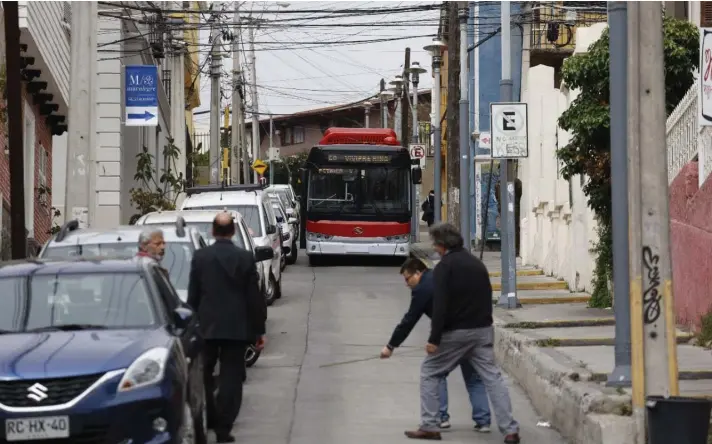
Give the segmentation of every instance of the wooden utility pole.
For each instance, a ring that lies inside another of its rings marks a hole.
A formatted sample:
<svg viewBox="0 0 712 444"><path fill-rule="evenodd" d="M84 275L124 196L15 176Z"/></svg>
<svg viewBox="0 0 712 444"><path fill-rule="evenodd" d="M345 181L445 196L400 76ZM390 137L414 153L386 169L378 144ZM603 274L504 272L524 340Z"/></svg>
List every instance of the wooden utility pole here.
<svg viewBox="0 0 712 444"><path fill-rule="evenodd" d="M25 225L25 203L23 149L23 121L22 90L20 58L20 37L18 7L18 2L3 1L5 28L6 56L6 86L7 114L10 184L11 225L10 229L11 243L11 259L24 259L26 255L27 233ZM26 191L32 193L32 188Z"/></svg>
<svg viewBox="0 0 712 444"><path fill-rule="evenodd" d="M458 2L448 2L447 47L448 64L447 69L447 101L446 105L447 121L447 129L446 140L447 144L446 163L447 185L448 194L447 199L447 222L457 226L460 220L460 199L467 196L461 196L459 187L460 179L459 118L458 114L460 95L460 36L458 10Z"/></svg>

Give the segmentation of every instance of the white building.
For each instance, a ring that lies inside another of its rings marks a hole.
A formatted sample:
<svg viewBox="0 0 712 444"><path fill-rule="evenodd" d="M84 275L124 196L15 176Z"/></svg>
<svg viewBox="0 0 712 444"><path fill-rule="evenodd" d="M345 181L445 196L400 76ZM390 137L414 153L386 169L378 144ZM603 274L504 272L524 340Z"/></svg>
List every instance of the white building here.
<svg viewBox="0 0 712 444"><path fill-rule="evenodd" d="M115 226L119 223L126 224L136 212L130 202L130 189L143 186L134 180L137 164L137 155L145 148L153 157L158 179L166 163L162 151L171 138L181 150L182 156L176 175L181 173L185 176L186 115L185 98L185 72L195 68L186 65L193 60L186 56L186 46L180 43L184 33L174 31L169 23L169 15L150 11L157 3L133 2L130 7L122 8L99 6L98 29L98 38L96 150L94 156L96 164L96 194L93 226L98 228ZM158 90L158 125L150 127L125 126L124 72L127 65L157 65L160 83ZM66 175L66 143L65 150L55 163L55 188L62 188ZM183 2L162 2L164 8L181 9ZM64 203L64 196L59 193L53 196L59 207ZM181 104L175 109L171 109L171 103Z"/></svg>

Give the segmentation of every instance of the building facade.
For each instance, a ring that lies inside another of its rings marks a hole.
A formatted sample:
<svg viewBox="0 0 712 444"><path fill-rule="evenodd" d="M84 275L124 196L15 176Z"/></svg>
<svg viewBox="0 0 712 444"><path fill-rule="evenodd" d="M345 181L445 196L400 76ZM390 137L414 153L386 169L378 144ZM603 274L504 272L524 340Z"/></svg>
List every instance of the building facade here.
<svg viewBox="0 0 712 444"><path fill-rule="evenodd" d="M66 9L63 2L31 2L23 1L18 4L23 86L22 93L23 103L23 143L25 207L25 223L28 239L28 250L30 254L49 237L54 221L52 174L52 164L54 141L66 132L66 125L69 71L67 64L69 57L69 37L66 26ZM0 192L2 207L2 218L0 224L0 259L8 259L10 255L10 178L6 115L4 102L0 127ZM0 58L5 61L4 22L0 35L2 41ZM2 88L3 92L6 72L4 64L1 68Z"/></svg>

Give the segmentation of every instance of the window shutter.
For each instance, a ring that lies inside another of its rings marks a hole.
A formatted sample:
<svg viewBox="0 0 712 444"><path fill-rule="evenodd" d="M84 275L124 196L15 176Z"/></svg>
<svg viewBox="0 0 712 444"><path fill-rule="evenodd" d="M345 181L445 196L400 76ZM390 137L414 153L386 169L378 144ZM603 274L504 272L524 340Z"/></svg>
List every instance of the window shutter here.
<svg viewBox="0 0 712 444"><path fill-rule="evenodd" d="M712 27L712 1L702 1L700 9L700 27Z"/></svg>

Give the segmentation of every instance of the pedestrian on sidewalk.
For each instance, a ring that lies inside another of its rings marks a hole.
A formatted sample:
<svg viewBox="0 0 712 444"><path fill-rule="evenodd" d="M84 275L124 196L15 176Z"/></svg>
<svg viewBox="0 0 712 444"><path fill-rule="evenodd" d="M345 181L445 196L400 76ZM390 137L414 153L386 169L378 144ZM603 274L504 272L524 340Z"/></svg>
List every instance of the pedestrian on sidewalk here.
<svg viewBox="0 0 712 444"><path fill-rule="evenodd" d="M232 241L235 231L235 224L231 215L225 211L217 215L213 222L212 232L215 242L210 246L196 250L191 263L190 278L188 292L188 303L198 314L200 330L205 342L203 351L207 422L208 428L215 430L218 443L236 442L230 431L241 409L244 382L246 377L245 358L246 347L256 342L256 349L261 350L265 344L266 303L259 291L256 264L252 253L236 246ZM215 388L213 373L219 360L218 393L214 398Z"/></svg>
<svg viewBox="0 0 712 444"><path fill-rule="evenodd" d="M407 338L423 314L432 317L434 283L432 271L428 270L424 263L416 258L409 258L400 269L400 274L404 277L406 284L411 290L411 302L408 310L394 330L389 342L382 350L380 355L382 359L390 358L395 348L399 347ZM467 359L459 362L472 407L472 418L475 423L474 429L481 432L490 432L491 414L485 387L479 376ZM439 391L440 397L440 428L450 428L448 406L448 398L446 377L441 377Z"/></svg>
<svg viewBox="0 0 712 444"><path fill-rule="evenodd" d="M434 198L434 190L431 190L425 200L421 206L421 210L423 211L423 215L421 219L422 220L427 223L429 228L434 222L434 209L435 205Z"/></svg>
<svg viewBox="0 0 712 444"><path fill-rule="evenodd" d="M421 423L417 430L404 432L406 436L413 439L440 440L439 423L439 394L440 380L455 368L463 359L467 359L483 381L492 404L498 426L506 444L516 444L520 443L519 426L513 417L510 396L494 357L494 334L492 312L492 290L488 271L483 263L464 248L464 241L457 229L452 224L444 223L430 227L430 237L441 259L433 271L434 287L433 310L430 335L425 348L427 355L421 367Z"/></svg>

